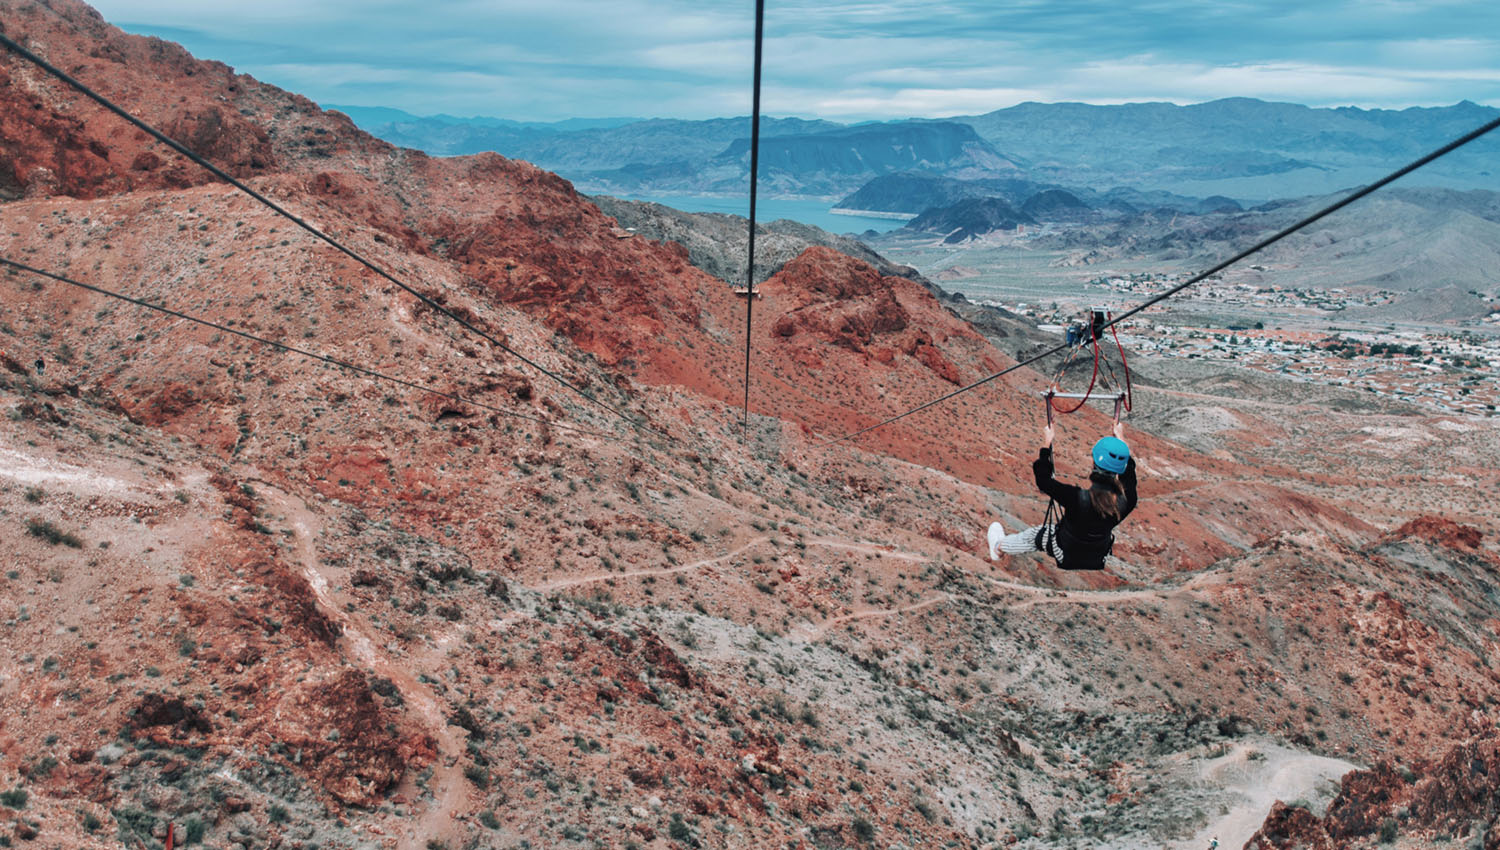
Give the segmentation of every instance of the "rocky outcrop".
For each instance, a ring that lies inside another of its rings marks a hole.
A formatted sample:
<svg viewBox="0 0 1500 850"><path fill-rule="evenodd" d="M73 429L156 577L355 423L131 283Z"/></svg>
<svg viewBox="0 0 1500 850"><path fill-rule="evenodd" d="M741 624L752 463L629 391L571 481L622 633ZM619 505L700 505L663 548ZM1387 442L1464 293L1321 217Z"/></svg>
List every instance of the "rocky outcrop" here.
<svg viewBox="0 0 1500 850"><path fill-rule="evenodd" d="M428 761L434 756L434 743L427 737L400 733L394 725L395 716L377 700L365 675L349 669L328 679L304 683L282 698L270 736L297 757L295 762L341 803L365 807L376 805L401 780L408 761Z"/></svg>
<svg viewBox="0 0 1500 850"><path fill-rule="evenodd" d="M908 222L905 229L912 231L945 235L946 243L955 243L972 240L998 230L1012 231L1022 224L1034 224L1036 220L1031 216L1016 210L1001 198L967 198L947 207L930 209Z"/></svg>
<svg viewBox="0 0 1500 850"><path fill-rule="evenodd" d="M1493 850L1500 847L1500 736L1491 733L1454 747L1438 759L1407 770L1386 761L1369 770L1351 772L1342 779L1340 791L1321 819L1304 808L1277 803L1261 828L1245 847L1259 850L1301 848L1340 848L1374 838L1386 843L1397 835L1452 836L1469 839L1468 846Z"/></svg>
<svg viewBox="0 0 1500 850"><path fill-rule="evenodd" d="M1418 517L1405 523L1389 535L1387 539L1393 541L1416 539L1449 549L1462 550L1478 550L1483 539L1483 533L1478 529L1460 524L1446 518L1428 515Z"/></svg>
<svg viewBox="0 0 1500 850"><path fill-rule="evenodd" d="M1277 800L1263 826L1245 845L1245 850L1337 850L1337 846L1329 836L1317 817L1304 807L1287 805Z"/></svg>

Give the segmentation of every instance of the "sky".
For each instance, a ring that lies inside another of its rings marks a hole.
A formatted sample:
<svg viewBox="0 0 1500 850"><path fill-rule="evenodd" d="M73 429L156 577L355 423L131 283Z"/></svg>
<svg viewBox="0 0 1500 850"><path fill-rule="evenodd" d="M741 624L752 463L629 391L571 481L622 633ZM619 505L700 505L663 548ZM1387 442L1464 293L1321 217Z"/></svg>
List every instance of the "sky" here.
<svg viewBox="0 0 1500 850"><path fill-rule="evenodd" d="M1149 101L1185 104L1236 96L1327 106L1379 108L1450 105L1464 99L1500 107L1500 4L1492 0L1360 0L1356 2L1261 0L1113 0L767 0L762 111L768 115L851 121L978 114L1028 101L1108 104ZM705 0L259 0L254 3L206 3L201 0L91 0L107 19L128 31L176 40L193 52L324 104L393 107L417 114L481 115L528 121L615 117L711 118L744 115L750 112L754 3Z"/></svg>

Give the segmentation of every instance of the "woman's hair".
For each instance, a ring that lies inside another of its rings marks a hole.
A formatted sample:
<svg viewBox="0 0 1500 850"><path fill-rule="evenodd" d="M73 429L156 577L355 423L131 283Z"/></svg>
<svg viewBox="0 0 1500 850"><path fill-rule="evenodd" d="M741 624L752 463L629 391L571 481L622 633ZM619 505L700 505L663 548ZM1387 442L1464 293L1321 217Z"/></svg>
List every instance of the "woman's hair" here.
<svg viewBox="0 0 1500 850"><path fill-rule="evenodd" d="M1120 503L1125 495L1123 487L1116 475L1096 469L1090 473L1089 479L1091 484L1089 495L1094 511L1102 516L1118 520Z"/></svg>

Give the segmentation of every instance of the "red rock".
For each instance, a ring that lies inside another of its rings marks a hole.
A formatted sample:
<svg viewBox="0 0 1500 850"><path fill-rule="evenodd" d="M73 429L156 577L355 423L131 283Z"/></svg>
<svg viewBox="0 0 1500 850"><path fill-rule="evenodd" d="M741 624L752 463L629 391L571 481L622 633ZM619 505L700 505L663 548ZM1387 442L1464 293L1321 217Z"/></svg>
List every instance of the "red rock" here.
<svg viewBox="0 0 1500 850"><path fill-rule="evenodd" d="M1460 524L1446 518L1433 516L1421 516L1407 522L1390 535L1390 539L1395 540L1407 538L1414 538L1452 549L1473 550L1479 548L1484 534L1478 529Z"/></svg>
<svg viewBox="0 0 1500 850"><path fill-rule="evenodd" d="M1292 850L1299 847L1308 850L1337 850L1338 846L1327 833L1318 818L1305 808L1288 806L1277 800L1260 830L1245 845L1246 850Z"/></svg>
<svg viewBox="0 0 1500 850"><path fill-rule="evenodd" d="M321 786L343 803L365 807L376 805L404 774L408 763L420 764L432 745L416 735L389 730L395 719L373 694L365 676L351 669L322 681L309 682L291 691L283 698L270 734L290 752L301 752L301 760L293 767L311 775Z"/></svg>

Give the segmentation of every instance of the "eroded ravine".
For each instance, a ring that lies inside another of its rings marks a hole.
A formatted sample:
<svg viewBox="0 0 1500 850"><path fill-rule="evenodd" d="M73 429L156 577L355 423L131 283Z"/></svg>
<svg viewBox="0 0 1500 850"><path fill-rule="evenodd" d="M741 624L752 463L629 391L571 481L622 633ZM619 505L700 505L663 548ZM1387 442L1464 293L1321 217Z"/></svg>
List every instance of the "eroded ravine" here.
<svg viewBox="0 0 1500 850"><path fill-rule="evenodd" d="M396 850L423 850L432 839L440 840L452 831L457 820L471 808L467 782L461 770L461 756L466 748L456 727L450 725L437 695L412 672L425 661L421 655L397 663L371 637L371 628L357 613L340 608L333 596L327 579L320 569L315 542L322 524L302 500L261 481L259 489L294 531L294 550L301 569L323 614L341 626L340 644L346 653L370 674L393 682L405 703L437 743L438 755L426 784L434 796L417 817L407 819L396 842ZM409 775L402 784L416 782ZM412 793L414 802L420 796Z"/></svg>

